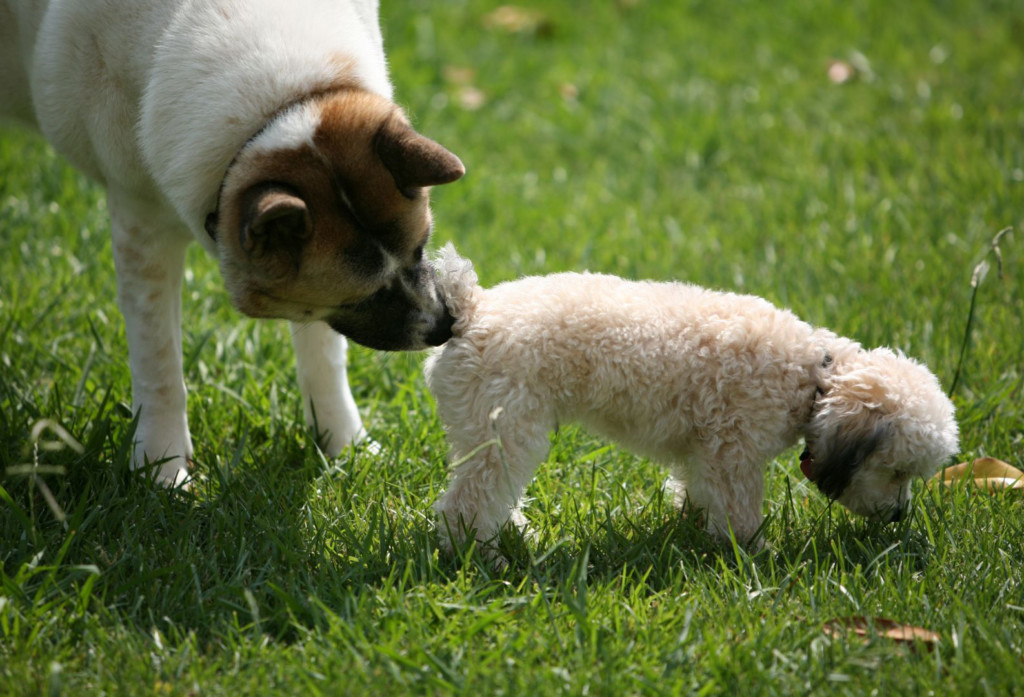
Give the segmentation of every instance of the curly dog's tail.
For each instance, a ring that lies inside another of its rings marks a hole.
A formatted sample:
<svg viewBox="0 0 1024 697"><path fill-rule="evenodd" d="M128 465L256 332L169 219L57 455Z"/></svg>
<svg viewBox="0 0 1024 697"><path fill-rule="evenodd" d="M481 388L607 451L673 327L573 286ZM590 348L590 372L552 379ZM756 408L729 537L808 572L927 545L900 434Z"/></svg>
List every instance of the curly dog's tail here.
<svg viewBox="0 0 1024 697"><path fill-rule="evenodd" d="M461 336L471 323L482 292L472 262L458 254L453 244L449 242L441 249L433 260L436 276L437 288L448 310L455 319L453 330L454 336Z"/></svg>

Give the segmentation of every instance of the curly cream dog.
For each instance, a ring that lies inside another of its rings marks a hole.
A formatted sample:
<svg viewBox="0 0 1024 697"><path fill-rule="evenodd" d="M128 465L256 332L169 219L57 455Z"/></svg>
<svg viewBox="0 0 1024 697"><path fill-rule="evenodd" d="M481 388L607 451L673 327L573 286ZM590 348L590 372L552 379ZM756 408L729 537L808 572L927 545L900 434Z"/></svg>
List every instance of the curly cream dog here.
<svg viewBox="0 0 1024 697"><path fill-rule="evenodd" d="M439 289L455 319L454 337L428 357L425 374L450 441L455 469L448 488L435 505L443 545L463 542L470 533L487 546L507 521L525 527L519 499L549 447L548 434L561 423L577 422L669 467L668 486L680 505L684 500L704 511L707 528L719 537L751 542L762 524L765 462L804 437L807 446L800 467L822 493L858 514L884 521L898 520L909 500L911 478L930 475L958 450L958 432L953 406L928 368L888 348L865 350L856 342L813 327L760 298L712 291L684 283L633 282L606 275L575 272L528 278L480 289L473 267L448 244L436 261Z"/></svg>

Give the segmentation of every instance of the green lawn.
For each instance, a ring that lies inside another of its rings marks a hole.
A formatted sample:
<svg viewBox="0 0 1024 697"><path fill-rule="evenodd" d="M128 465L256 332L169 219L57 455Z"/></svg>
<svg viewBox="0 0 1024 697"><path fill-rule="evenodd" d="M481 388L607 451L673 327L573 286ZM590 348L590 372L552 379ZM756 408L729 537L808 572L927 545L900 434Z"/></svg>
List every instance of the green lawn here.
<svg viewBox="0 0 1024 697"><path fill-rule="evenodd" d="M102 191L72 171L38 139L5 128L0 145L0 694L589 694L1022 693L1024 683L1024 497L916 487L914 516L896 526L872 526L827 505L800 477L795 450L769 464L767 549L754 556L715 545L662 498L660 469L576 430L563 428L529 493L536 543L510 539L514 562L506 572L438 555L429 507L446 482L445 441L420 372L421 356L352 351L350 376L368 426L384 451L324 460L303 428L286 325L243 320L231 309L214 263L195 247L185 289L185 355L200 482L191 494L156 490L128 474L130 384ZM404 0L384 3L384 30L398 97L420 129L458 153L469 169L464 180L435 191L436 245L454 239L488 285L523 274L587 268L636 278L677 279L758 294L868 345L891 344L925 361L956 394L964 460L990 454L1024 469L1024 269L1024 5L1019 1L873 2L534 1L524 27L514 31L490 20L495 2ZM823 624L851 616L879 617L935 631L935 645L829 635ZM971 273L982 260L991 266L976 288L969 341L959 363L972 301ZM833 59L851 65L855 78L835 84L827 74ZM84 445L81 454L61 442L55 423ZM1001 267L989 241L1003 228Z"/></svg>

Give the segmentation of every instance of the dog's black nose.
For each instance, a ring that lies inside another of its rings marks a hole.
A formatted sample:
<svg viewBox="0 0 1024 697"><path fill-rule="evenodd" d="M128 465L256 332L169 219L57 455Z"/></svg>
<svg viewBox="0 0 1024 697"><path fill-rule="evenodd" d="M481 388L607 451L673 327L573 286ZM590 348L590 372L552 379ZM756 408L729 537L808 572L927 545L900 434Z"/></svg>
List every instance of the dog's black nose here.
<svg viewBox="0 0 1024 697"><path fill-rule="evenodd" d="M904 506L897 506L893 512L890 518L889 523L895 523L901 521L904 515Z"/></svg>
<svg viewBox="0 0 1024 697"><path fill-rule="evenodd" d="M452 330L455 320L445 305L442 316L438 319L433 328L425 339L426 343L430 346L438 346L444 343L452 337Z"/></svg>

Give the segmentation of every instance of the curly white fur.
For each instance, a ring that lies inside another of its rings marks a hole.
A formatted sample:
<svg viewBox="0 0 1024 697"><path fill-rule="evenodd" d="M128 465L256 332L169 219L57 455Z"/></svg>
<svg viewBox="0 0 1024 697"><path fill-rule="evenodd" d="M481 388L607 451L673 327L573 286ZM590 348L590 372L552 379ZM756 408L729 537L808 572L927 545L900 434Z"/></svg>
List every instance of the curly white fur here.
<svg viewBox="0 0 1024 697"><path fill-rule="evenodd" d="M508 520L523 528L519 499L549 447L548 434L561 423L575 421L669 467L668 485L680 504L685 500L704 512L708 529L720 537L751 541L761 526L765 462L804 437L808 447L802 467L824 493L859 514L890 521L908 504L910 477L930 475L958 450L958 432L952 405L933 374L920 364L888 349L863 350L858 343L815 328L760 298L713 291L682 283L633 282L606 275L575 272L527 278L483 290L471 265L449 243L436 259L439 288L456 320L453 338L429 357L424 369L451 444L451 459L456 465L448 488L435 505L443 544L461 543L469 533L486 546Z"/></svg>

